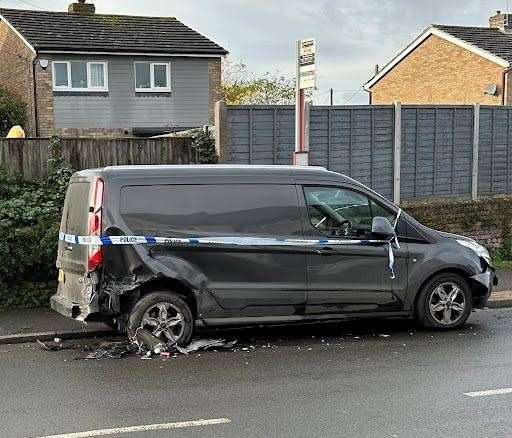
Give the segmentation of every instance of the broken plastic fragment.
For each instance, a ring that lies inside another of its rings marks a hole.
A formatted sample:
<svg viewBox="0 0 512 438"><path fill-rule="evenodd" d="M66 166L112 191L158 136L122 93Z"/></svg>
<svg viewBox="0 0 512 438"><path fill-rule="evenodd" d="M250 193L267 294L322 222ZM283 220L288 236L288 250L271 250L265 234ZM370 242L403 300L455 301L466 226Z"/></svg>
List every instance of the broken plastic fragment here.
<svg viewBox="0 0 512 438"><path fill-rule="evenodd" d="M236 340L228 342L224 339L199 339L193 341L186 347L181 347L177 346L175 347L177 351L183 354L188 354L192 352L211 349L232 349L237 342Z"/></svg>
<svg viewBox="0 0 512 438"><path fill-rule="evenodd" d="M47 342L45 343L37 339L37 343L42 346L45 350L50 351L56 351L63 350L74 349L77 347L74 345L64 345L55 341L53 342Z"/></svg>
<svg viewBox="0 0 512 438"><path fill-rule="evenodd" d="M86 356L86 360L96 359L95 360L107 358L114 359L119 359L124 357L133 352L133 351L129 343L123 342L103 342L97 349L90 353Z"/></svg>

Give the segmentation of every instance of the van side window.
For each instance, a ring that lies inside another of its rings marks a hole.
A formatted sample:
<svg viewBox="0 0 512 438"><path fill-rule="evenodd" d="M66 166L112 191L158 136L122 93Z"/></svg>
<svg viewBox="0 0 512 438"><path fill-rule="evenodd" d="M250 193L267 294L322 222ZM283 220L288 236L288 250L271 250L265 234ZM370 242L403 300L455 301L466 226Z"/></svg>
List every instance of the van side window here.
<svg viewBox="0 0 512 438"><path fill-rule="evenodd" d="M345 188L329 187L304 187L304 192L311 223L318 230L324 234L331 237L353 237L360 238L367 237L370 232L373 218L369 198L362 194Z"/></svg>
<svg viewBox="0 0 512 438"><path fill-rule="evenodd" d="M372 199L371 201L371 205L373 216L374 217L384 217L388 219L391 224L393 226L396 219L396 215L392 212L387 209Z"/></svg>

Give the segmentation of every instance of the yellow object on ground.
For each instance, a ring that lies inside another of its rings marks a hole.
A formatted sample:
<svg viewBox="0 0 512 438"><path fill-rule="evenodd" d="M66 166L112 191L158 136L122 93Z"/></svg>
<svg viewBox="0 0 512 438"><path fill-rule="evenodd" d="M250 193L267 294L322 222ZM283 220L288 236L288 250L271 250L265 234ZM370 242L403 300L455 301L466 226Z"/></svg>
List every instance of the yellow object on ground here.
<svg viewBox="0 0 512 438"><path fill-rule="evenodd" d="M21 126L20 126L17 125L12 127L7 135L7 138L25 138L25 132Z"/></svg>

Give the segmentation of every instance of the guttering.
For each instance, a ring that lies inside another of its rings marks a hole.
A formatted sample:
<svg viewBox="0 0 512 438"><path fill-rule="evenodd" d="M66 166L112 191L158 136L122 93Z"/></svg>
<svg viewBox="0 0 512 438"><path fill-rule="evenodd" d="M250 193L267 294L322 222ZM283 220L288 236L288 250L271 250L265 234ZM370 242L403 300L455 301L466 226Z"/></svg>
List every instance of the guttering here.
<svg viewBox="0 0 512 438"><path fill-rule="evenodd" d="M37 92L36 69L36 65L38 58L37 53L36 51L34 60L32 62L32 69L33 91L33 100L34 110L35 136L39 138L39 130L38 111Z"/></svg>
<svg viewBox="0 0 512 438"><path fill-rule="evenodd" d="M503 94L502 99L502 106L506 106L509 102L508 101L508 89L509 73L512 68L512 67L511 67L504 69L503 75L502 94Z"/></svg>
<svg viewBox="0 0 512 438"><path fill-rule="evenodd" d="M228 55L226 54L209 54L177 53L159 53L137 52L119 52L97 51L85 51L67 50L64 49L60 50L39 50L39 54L58 54L63 55L67 54L88 55L100 55L123 56L135 56L158 57L188 57L211 58L222 58Z"/></svg>

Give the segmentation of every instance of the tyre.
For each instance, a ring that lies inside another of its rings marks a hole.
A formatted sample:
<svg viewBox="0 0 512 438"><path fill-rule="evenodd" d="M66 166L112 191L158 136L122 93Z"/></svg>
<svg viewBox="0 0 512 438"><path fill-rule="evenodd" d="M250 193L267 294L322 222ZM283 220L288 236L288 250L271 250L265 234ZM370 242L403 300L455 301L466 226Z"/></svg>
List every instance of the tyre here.
<svg viewBox="0 0 512 438"><path fill-rule="evenodd" d="M456 274L446 273L435 276L427 282L422 289L418 298L416 308L416 318L420 325L426 328L432 328L444 330L459 328L464 325L468 318L472 309L472 295L468 283L460 276Z"/></svg>
<svg viewBox="0 0 512 438"><path fill-rule="evenodd" d="M194 320L190 307L183 298L174 293L166 291L155 291L141 298L134 306L129 316L127 324L127 329L129 337L133 339L140 328L144 328L165 344L172 345L176 344L181 347L187 346L190 342L194 331Z"/></svg>

